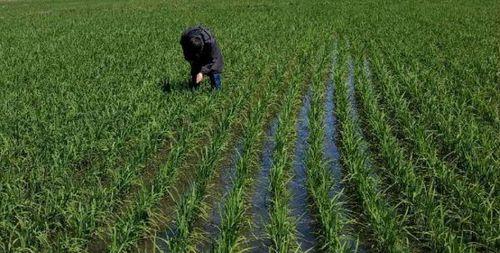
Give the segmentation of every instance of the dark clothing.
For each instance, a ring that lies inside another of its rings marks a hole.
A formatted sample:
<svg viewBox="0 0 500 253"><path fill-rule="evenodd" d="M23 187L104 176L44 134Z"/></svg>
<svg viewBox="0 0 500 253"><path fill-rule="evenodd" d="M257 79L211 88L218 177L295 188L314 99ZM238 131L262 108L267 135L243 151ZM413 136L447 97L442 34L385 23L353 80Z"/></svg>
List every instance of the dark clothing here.
<svg viewBox="0 0 500 253"><path fill-rule="evenodd" d="M195 27L191 27L184 31L181 37L180 43L182 46L185 59L190 62L191 68L191 75L194 76L200 72L205 75L218 74L222 73L223 67L223 58L220 49L214 36L208 29L201 26L197 26ZM194 36L200 37L203 42L203 48L202 53L198 54L190 52L189 45L189 40Z"/></svg>

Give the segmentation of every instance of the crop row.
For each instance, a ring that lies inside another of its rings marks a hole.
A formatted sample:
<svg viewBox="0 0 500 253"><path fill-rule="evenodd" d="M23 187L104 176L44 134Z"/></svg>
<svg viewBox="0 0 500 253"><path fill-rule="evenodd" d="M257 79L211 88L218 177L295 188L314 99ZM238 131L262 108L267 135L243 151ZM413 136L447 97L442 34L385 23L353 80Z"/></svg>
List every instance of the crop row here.
<svg viewBox="0 0 500 253"><path fill-rule="evenodd" d="M470 252L479 249L494 249L499 223L495 219L498 213L498 199L493 192L487 192L479 185L471 183L469 179L458 173L439 157L439 152L432 141L424 124L418 121L420 117L412 110L406 94L401 91L408 83L398 83L408 75L403 72L391 72L391 67L404 66L395 62L397 58L393 57L386 61L387 54L372 42L367 54L373 57L373 70L369 61L361 56L357 58L356 75L360 81L356 87L357 95L361 102L362 122L369 138L369 143L380 166L378 171L384 178L384 183L397 190L392 194L395 198L392 202L399 212L404 212L404 222L410 237L419 241L413 247L428 247L435 250L453 252ZM367 53L361 49L362 41L353 40L355 54L363 55ZM377 92L381 92L382 96L378 97ZM407 150L412 152L406 157ZM383 105L377 103L383 101ZM374 83L377 88L373 88Z"/></svg>
<svg viewBox="0 0 500 253"><path fill-rule="evenodd" d="M315 68L315 74L311 80L312 84L311 107L308 120L310 132L308 140L309 146L306 159L307 169L307 181L308 191L314 204L311 205L319 225L319 231L316 233L319 238L316 250L322 250L328 252L346 252L351 251L349 237L344 235L347 230L346 225L348 224L347 215L347 211L344 206L343 199L343 192L339 190L341 186L341 178L336 170L340 170L338 157L333 154L335 146L335 132L337 127L334 120L333 73L337 67L337 62L338 52L337 43L335 40L333 51L325 45L321 47L318 54L323 60L319 62L319 66ZM332 51L331 54L327 51Z"/></svg>
<svg viewBox="0 0 500 253"><path fill-rule="evenodd" d="M180 201L176 209L176 221L172 229L175 230L175 234L170 238L167 238L167 244L169 249L174 252L181 251L187 251L196 247L195 240L192 240L193 234L193 225L195 221L200 219L201 208L202 204L206 199L207 192L206 191L207 186L213 178L220 164L215 162L213 159L221 158L220 150L227 144L219 143L215 141L211 141L211 146L202 156L196 172L197 173L193 183ZM274 71L265 70L269 73L263 73L262 81L253 85L248 90L253 92L245 96L246 109L238 114L242 115L246 115L264 96L271 91L265 89L268 87L267 79L269 75L274 73ZM239 116L238 123L244 129L248 127L249 122L247 117ZM222 129L219 133L221 136L229 134L227 129ZM220 122L219 127L221 128L229 126L228 122ZM219 153L209 153L213 149ZM233 135L232 138L238 138L238 136ZM205 165L205 161L210 163Z"/></svg>
<svg viewBox="0 0 500 253"><path fill-rule="evenodd" d="M494 218L498 212L498 198L490 192L486 192L482 186L471 182L466 176L461 175L448 164L438 157L439 152L429 137L426 130L422 124L409 108L409 102L404 99L400 90L394 88L398 82L391 76L390 72L377 57L375 66L380 74L380 90L384 92L384 96L390 106L392 113L405 135L412 145L416 156L421 161L425 161L421 166L428 168L422 176L430 177L434 182L436 191L446 196L448 212L452 209L452 214L447 219L451 221L458 230L474 231L469 236L469 240L477 240L481 243L487 245L493 243L495 236L499 230L499 225ZM403 84L398 87L405 86Z"/></svg>
<svg viewBox="0 0 500 253"><path fill-rule="evenodd" d="M357 87L365 110L366 120L372 135L376 141L374 145L388 171L386 172L391 183L395 186L394 188L401 192L402 202L406 209L408 219L413 221L420 229L417 237L421 239L429 237L433 248L443 251L456 252L463 252L466 248L464 244L447 227L443 215L445 208L442 203L442 199L436 197L435 188L431 185L430 187L426 186L424 178L416 175L417 167L405 156L406 151L398 142L397 138L393 134L386 115L380 108L377 100L380 100L372 86L371 71L369 63L367 59L363 59L363 66L358 65L358 69L362 67L362 80ZM408 115L400 112L402 116L408 119ZM395 97L388 97L389 100ZM389 92L392 90L387 88Z"/></svg>
<svg viewBox="0 0 500 253"><path fill-rule="evenodd" d="M252 179L251 174L256 166L255 160L258 158L258 152L261 148L260 141L263 135L262 131L266 120L270 118L274 110L271 106L280 105L278 94L284 91L287 85L283 85L283 83L291 82L285 78L297 70L295 61L290 61L290 65L282 75L282 78L269 82L264 90L263 98L256 103L249 114L249 120L247 126L244 127L242 136L243 142L243 151L237 164L235 178L232 187L225 198L221 214L221 223L220 232L213 244L212 252L231 252L237 249L243 245L249 243L249 238L245 238L243 234L244 225L246 220L244 215L248 214L248 203L249 195L244 193L256 182Z"/></svg>

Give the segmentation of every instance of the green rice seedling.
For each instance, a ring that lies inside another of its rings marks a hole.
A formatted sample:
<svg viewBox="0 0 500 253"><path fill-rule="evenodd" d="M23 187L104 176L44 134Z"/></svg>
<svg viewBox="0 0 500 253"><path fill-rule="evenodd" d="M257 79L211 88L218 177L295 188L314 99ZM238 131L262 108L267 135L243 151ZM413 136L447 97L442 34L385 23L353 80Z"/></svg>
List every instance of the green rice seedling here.
<svg viewBox="0 0 500 253"><path fill-rule="evenodd" d="M373 183L373 195L387 197L379 191L391 181L389 189L399 188L404 202L388 201L397 211L408 210L399 243L411 236L436 250L453 251L456 241L467 250L494 251L499 247L499 122L498 68L500 59L498 32L498 1L485 0L471 1L362 1L227 1L159 1L0 1L0 252L71 252L134 251L135 244L149 252L148 236L160 233L173 218L174 202L193 179L188 170L212 163L207 159L199 160L207 149L221 158L224 152L203 142L213 138L221 116L259 80L266 84L253 94L260 99L271 97L273 110L284 104L289 83L280 80L301 81L318 68L316 54L321 51L331 33L349 37L357 53L366 52L374 62L374 94L380 94L380 109L387 117L371 128L367 113L349 129L355 134L362 125L368 133L382 130L386 139L366 138L359 134L346 135L356 148L370 141L375 149L363 156L342 152L344 161L351 160L351 167L365 168L355 161L374 160L373 169L363 174L346 173L355 191L359 188L355 180L372 175L384 176L381 184ZM184 90L184 80L188 78L189 67L182 57L178 41L182 28L202 22L214 30L225 57L224 88L222 93L210 94L207 87L193 92ZM308 195L319 234L311 241L323 242L345 228L333 226L330 236L323 224L336 224L327 203L326 189L340 181L326 172L329 166L320 155L320 137L327 132L320 129L321 76L317 73L314 84L308 147L308 168L314 168L308 179ZM221 199L228 212L222 250L244 251L253 238L241 227L231 228L230 224L245 226L254 222L249 215L238 216L247 208L252 180L238 179L249 185L235 187L233 198ZM294 188L272 192L279 197L273 211L275 244L283 242L281 248L298 249L300 219L296 222ZM283 131L280 135L279 154L272 189L285 188L294 182L293 152L295 143L303 143L304 137L294 138L295 116L282 116ZM214 196L212 187L199 187L186 200L186 225L202 216L210 207L204 196ZM391 223L371 218L379 209L386 210L384 200L376 201L358 194L358 198L384 204L365 212L358 220L374 234L373 240L390 238L381 225ZM294 71L265 77L262 73L270 66L283 70L291 59L297 59ZM251 152L254 158L259 151L260 128L252 125L250 136L257 136ZM197 243L198 232L196 224L186 235L188 248ZM238 129L250 114L235 112L234 126ZM246 163L239 166L250 178L256 163ZM400 171L401 167L415 168L414 177ZM389 243L381 240L378 250L387 251ZM382 143L394 147L395 151L376 148ZM235 138L230 134L219 143L232 143ZM296 98L290 110L295 114L300 101ZM350 235L329 240L350 241ZM190 205L202 203L197 214ZM429 206L427 218L419 211ZM405 187L417 181L412 192ZM170 83L170 89L162 89L162 83ZM292 238L277 243L278 238ZM386 123L391 131L383 132ZM338 199L350 201L347 195Z"/></svg>
<svg viewBox="0 0 500 253"><path fill-rule="evenodd" d="M187 139L178 144L178 148L173 150L172 159L169 159L167 164L161 167L157 177L156 177L151 186L143 189L150 188L155 197L148 202L151 206L147 207L150 209L155 206L158 201L168 190L177 175L176 166L177 168L186 156L185 152L187 151L188 145L192 145L195 139L193 137L204 132L200 130L194 130L195 134L188 129L182 130L186 132ZM239 93L238 100L231 102L230 107L226 109L228 113L227 117L215 126L217 137L219 142L223 142L226 138L220 137L222 133L227 134L226 128L231 127L228 123L233 121L236 113L241 104L243 98L245 98L251 90L237 92ZM139 236L146 231L147 227L143 227L133 233L117 234L113 233L113 238L121 238L115 245L122 245L136 242ZM209 146L201 156L207 159L206 163L200 163L201 171L206 173L214 164L217 157L208 152L218 152L220 147L221 146ZM198 198L198 186L194 185L190 191L193 197ZM118 228L130 222L126 220L122 220L126 223L118 223L115 231L124 231ZM121 251L121 248L115 249L112 243L111 246L111 251ZM197 203L196 199L187 200L187 203ZM134 222L146 222L147 219L142 221L139 219ZM211 145L217 144L221 144L214 141ZM147 210L149 209L140 208L137 210ZM207 175L197 175L202 178ZM131 228L135 229L138 226L131 226ZM179 162L178 164L174 164L171 162ZM126 213L126 217L130 217L128 213Z"/></svg>
<svg viewBox="0 0 500 253"><path fill-rule="evenodd" d="M300 86L301 82L295 79L291 83L286 92L286 96L287 100L279 114L278 119L278 127L276 135L276 145L273 154L273 163L270 172L270 182L269 189L272 194L269 212L270 214L270 222L266 227L272 243L270 251L275 252L288 252L297 250L297 245L295 233L295 222L290 215L289 198L290 198L287 185L290 179L290 175L288 170L291 166L291 159L290 154L294 137L294 117L295 108L297 107L301 92Z"/></svg>
<svg viewBox="0 0 500 253"><path fill-rule="evenodd" d="M457 167L461 168L461 172L478 184L484 187L486 191L498 190L498 170L495 168L499 166L498 151L498 131L484 126L471 119L473 116L467 110L466 104L458 103L449 90L452 85L436 70L427 67L426 63L433 59L426 59L424 63L413 60L410 67L404 67L403 62L408 60L403 60L390 50L384 50L391 64L400 78L401 82L401 91L413 96L407 96L419 110L419 114L424 124L438 132L437 138L441 143L440 148L445 155L456 160ZM423 82L433 84L423 86Z"/></svg>
<svg viewBox="0 0 500 253"><path fill-rule="evenodd" d="M131 187L144 185L146 183L138 180L140 170L131 168L131 165L117 171L108 187L101 189L95 191L94 196L101 201L94 200L87 205L83 204L78 206L78 213L85 214L81 216L70 216L68 223L76 227L84 225L85 229L74 228L81 233L77 234L67 234L62 235L69 240L79 240L86 241L91 231L96 231L100 228L112 222L109 217L113 216L107 212L117 212L118 206L125 207L130 200L122 200L119 196L126 192L132 196L135 196L135 192L130 190ZM179 121L175 114L182 115L193 113L182 109L180 102L177 106L172 108L171 122L168 123L174 125ZM199 115L211 115L207 109L214 107L202 105L203 110L197 109L198 105L193 105L189 110L196 110ZM170 141L174 140L176 133L172 130ZM214 100L202 100L203 103L208 102L214 103ZM93 213L94 217L87 217ZM209 124L209 120L204 121ZM89 223L94 225L89 227Z"/></svg>
<svg viewBox="0 0 500 253"><path fill-rule="evenodd" d="M296 61L291 61L290 65L284 73L281 79L277 79L269 82L262 99L252 108L247 125L243 130L243 153L239 161L236 166L236 174L233 186L227 196L223 209L221 225L220 229L220 233L213 246L212 252L234 252L239 248L244 247L246 238L243 237L242 230L246 224L245 217L245 213L248 206L245 190L249 188L252 181L251 175L252 167L256 167L256 162L260 146L259 141L262 137L262 131L265 120L271 116L272 111L269 105L279 106L278 96L286 87L285 82L285 78L297 70ZM278 70L276 74L281 73Z"/></svg>
<svg viewBox="0 0 500 253"><path fill-rule="evenodd" d="M321 228L319 232L322 238L322 244L316 248L329 252L349 252L348 239L344 234L346 230L345 226L348 221L346 216L347 212L342 205L341 199L343 195L341 191L332 195L332 189L334 188L333 175L327 166L335 161L327 161L324 157L324 141L325 137L324 120L325 111L323 106L325 97L323 96L325 89L324 83L325 71L329 69L323 67L329 63L324 57L330 55L325 53L324 46L318 53L320 60L314 67L315 73L312 79L312 90L311 109L309 113L309 118L310 134L308 139L309 147L307 151L307 182L308 190L313 200L319 223ZM335 46L332 58L337 57L337 49ZM334 59L332 67L332 71L336 68ZM337 185L341 182L335 182Z"/></svg>
<svg viewBox="0 0 500 253"><path fill-rule="evenodd" d="M221 148L225 146L230 136L230 128L232 124L235 124L237 111L231 110L232 114L228 116L227 120L219 123L218 128L214 134L214 139L205 154L201 158L200 166L196 171L197 174L194 181L185 198L181 199L178 206L177 211L175 228L177 233L171 238L167 238L167 243L170 250L175 252L182 251L191 251L196 248L196 243L189 240L193 235L193 221L200 218L199 214L201 210L200 205L205 197L207 184L214 175L215 167L218 164L216 159L221 159ZM256 94L261 85L255 85L247 91L246 95L241 98L240 104L243 103L244 99L249 97L252 99L246 99L244 106L246 111L250 110L261 97ZM238 123L244 125L247 123L247 118L238 119Z"/></svg>
<svg viewBox="0 0 500 253"><path fill-rule="evenodd" d="M173 184L177 180L178 174L176 168L182 165L185 158L186 158L188 151L191 147L192 143L197 143L199 138L206 132L199 129L201 125L197 124L194 125L192 130L189 128L181 129L176 145L172 147L167 160L167 163L161 166L159 172L150 185L144 185L141 191L143 196L147 198L147 194L153 194L154 198L150 201L148 201L147 209L141 208L137 210L149 210L153 213L158 211L151 210L158 202L162 198L164 194L170 190ZM219 104L215 106L222 108L231 104L233 101L232 97L242 97L244 92L236 89L229 90L228 97L213 96L213 99L219 99ZM127 225L131 230L140 229L129 235L124 234L126 238L136 238L129 241L136 241L138 236L150 228L143 226L140 227ZM136 217L136 215L130 216L133 212L128 211L124 213L125 217L130 217L125 219L120 217L117 226L122 226L130 222L144 222L139 220L130 220L130 218ZM201 109L193 116L203 120L203 116L208 115L204 109ZM142 203L142 201L137 201L144 197L139 196L136 201L130 208L138 208L135 203ZM118 237L118 233L117 235L113 235L113 237ZM124 231L120 229L116 231ZM125 241L130 239L122 239Z"/></svg>
<svg viewBox="0 0 500 253"><path fill-rule="evenodd" d="M367 149L367 145L361 132L356 112L354 108L353 98L354 94L348 92L348 85L353 85L354 79L353 68L348 75L346 66L351 64L352 59L343 55L348 53L341 46L339 62L346 61L339 70L335 74L335 84L338 91L336 99L337 113L341 128L341 134L342 162L349 173L349 181L355 185L357 193L362 203L363 210L366 214L370 223L368 225L372 231L380 248L390 252L410 252L408 239L403 229L403 218L395 211L394 207L390 206L384 200L385 198L380 189L380 179L372 170L373 163L370 159L370 155Z"/></svg>
<svg viewBox="0 0 500 253"><path fill-rule="evenodd" d="M427 169L426 174L430 175L435 185L436 190L446 197L447 206L454 212L446 216L448 220L455 220L455 217L460 217L456 221L466 226L471 226L481 238L485 228L491 231L498 230L498 224L493 217L498 213L498 202L496 197L486 193L479 186L468 184L466 179L462 178L458 175L441 160L437 156L437 152L430 141L423 127L416 122L415 118L410 112L407 101L397 93L394 85L394 81L390 76L387 70L377 57L374 64L381 76L380 86L382 84L381 90L391 105L388 106L395 116L396 121L399 123L408 139L415 147L415 155L425 161L424 165Z"/></svg>
<svg viewBox="0 0 500 253"><path fill-rule="evenodd" d="M469 252L473 251L456 236L448 227L442 215L446 210L443 200L437 196L434 186L426 186L424 179L416 174L417 168L411 161L405 157L406 152L400 145L396 137L392 134L392 130L388 123L388 119L386 115L380 108L378 102L379 98L372 86L371 79L371 71L366 57L364 60L362 79L356 87L360 95L360 100L363 106L366 120L372 132L372 135L377 142L376 148L385 164L385 168L389 170L387 174L390 175L391 184L393 184L402 192L403 198L400 202L408 209L408 213L412 215L417 227L424 231L417 231L418 235L417 238L430 238L430 245L433 250L451 252Z"/></svg>

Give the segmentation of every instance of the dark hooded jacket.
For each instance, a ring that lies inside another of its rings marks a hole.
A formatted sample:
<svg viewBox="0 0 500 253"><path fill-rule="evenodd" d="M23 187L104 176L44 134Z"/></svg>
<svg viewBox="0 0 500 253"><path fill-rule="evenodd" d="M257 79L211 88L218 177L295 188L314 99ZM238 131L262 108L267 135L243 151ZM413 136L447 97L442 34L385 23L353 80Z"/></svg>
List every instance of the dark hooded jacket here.
<svg viewBox="0 0 500 253"><path fill-rule="evenodd" d="M201 26L197 26L186 29L183 33L181 37L180 43L183 49L184 57L191 65L191 75L193 76L200 72L205 75L213 74L217 73L221 73L223 68L223 58L219 47L215 38L211 32L206 28ZM193 36L199 36L203 42L203 49L200 55L196 55L189 51L188 43Z"/></svg>

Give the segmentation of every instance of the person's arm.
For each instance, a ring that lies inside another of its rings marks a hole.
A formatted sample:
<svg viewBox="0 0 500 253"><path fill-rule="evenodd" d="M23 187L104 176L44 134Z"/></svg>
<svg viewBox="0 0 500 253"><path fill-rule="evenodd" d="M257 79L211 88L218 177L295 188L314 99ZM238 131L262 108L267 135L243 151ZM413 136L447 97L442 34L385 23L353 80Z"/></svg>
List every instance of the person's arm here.
<svg viewBox="0 0 500 253"><path fill-rule="evenodd" d="M190 62L191 69L190 74L191 72L191 76L195 76L196 75L202 71L202 66L194 62Z"/></svg>
<svg viewBox="0 0 500 253"><path fill-rule="evenodd" d="M221 72L223 67L223 61L221 51L215 39L212 43L205 45L209 48L207 48L209 59L210 59L208 63L202 66L201 67L201 74L206 75L213 72Z"/></svg>
<svg viewBox="0 0 500 253"><path fill-rule="evenodd" d="M190 58L188 54L187 47L187 41L188 37L187 36L187 32L183 32L183 33L179 42L182 48L184 59L188 61L191 60L188 58Z"/></svg>
<svg viewBox="0 0 500 253"><path fill-rule="evenodd" d="M191 79L193 84L197 84L201 82L203 77L202 72L201 73L202 66L199 65L195 63L191 63ZM200 76L201 74L201 78Z"/></svg>

